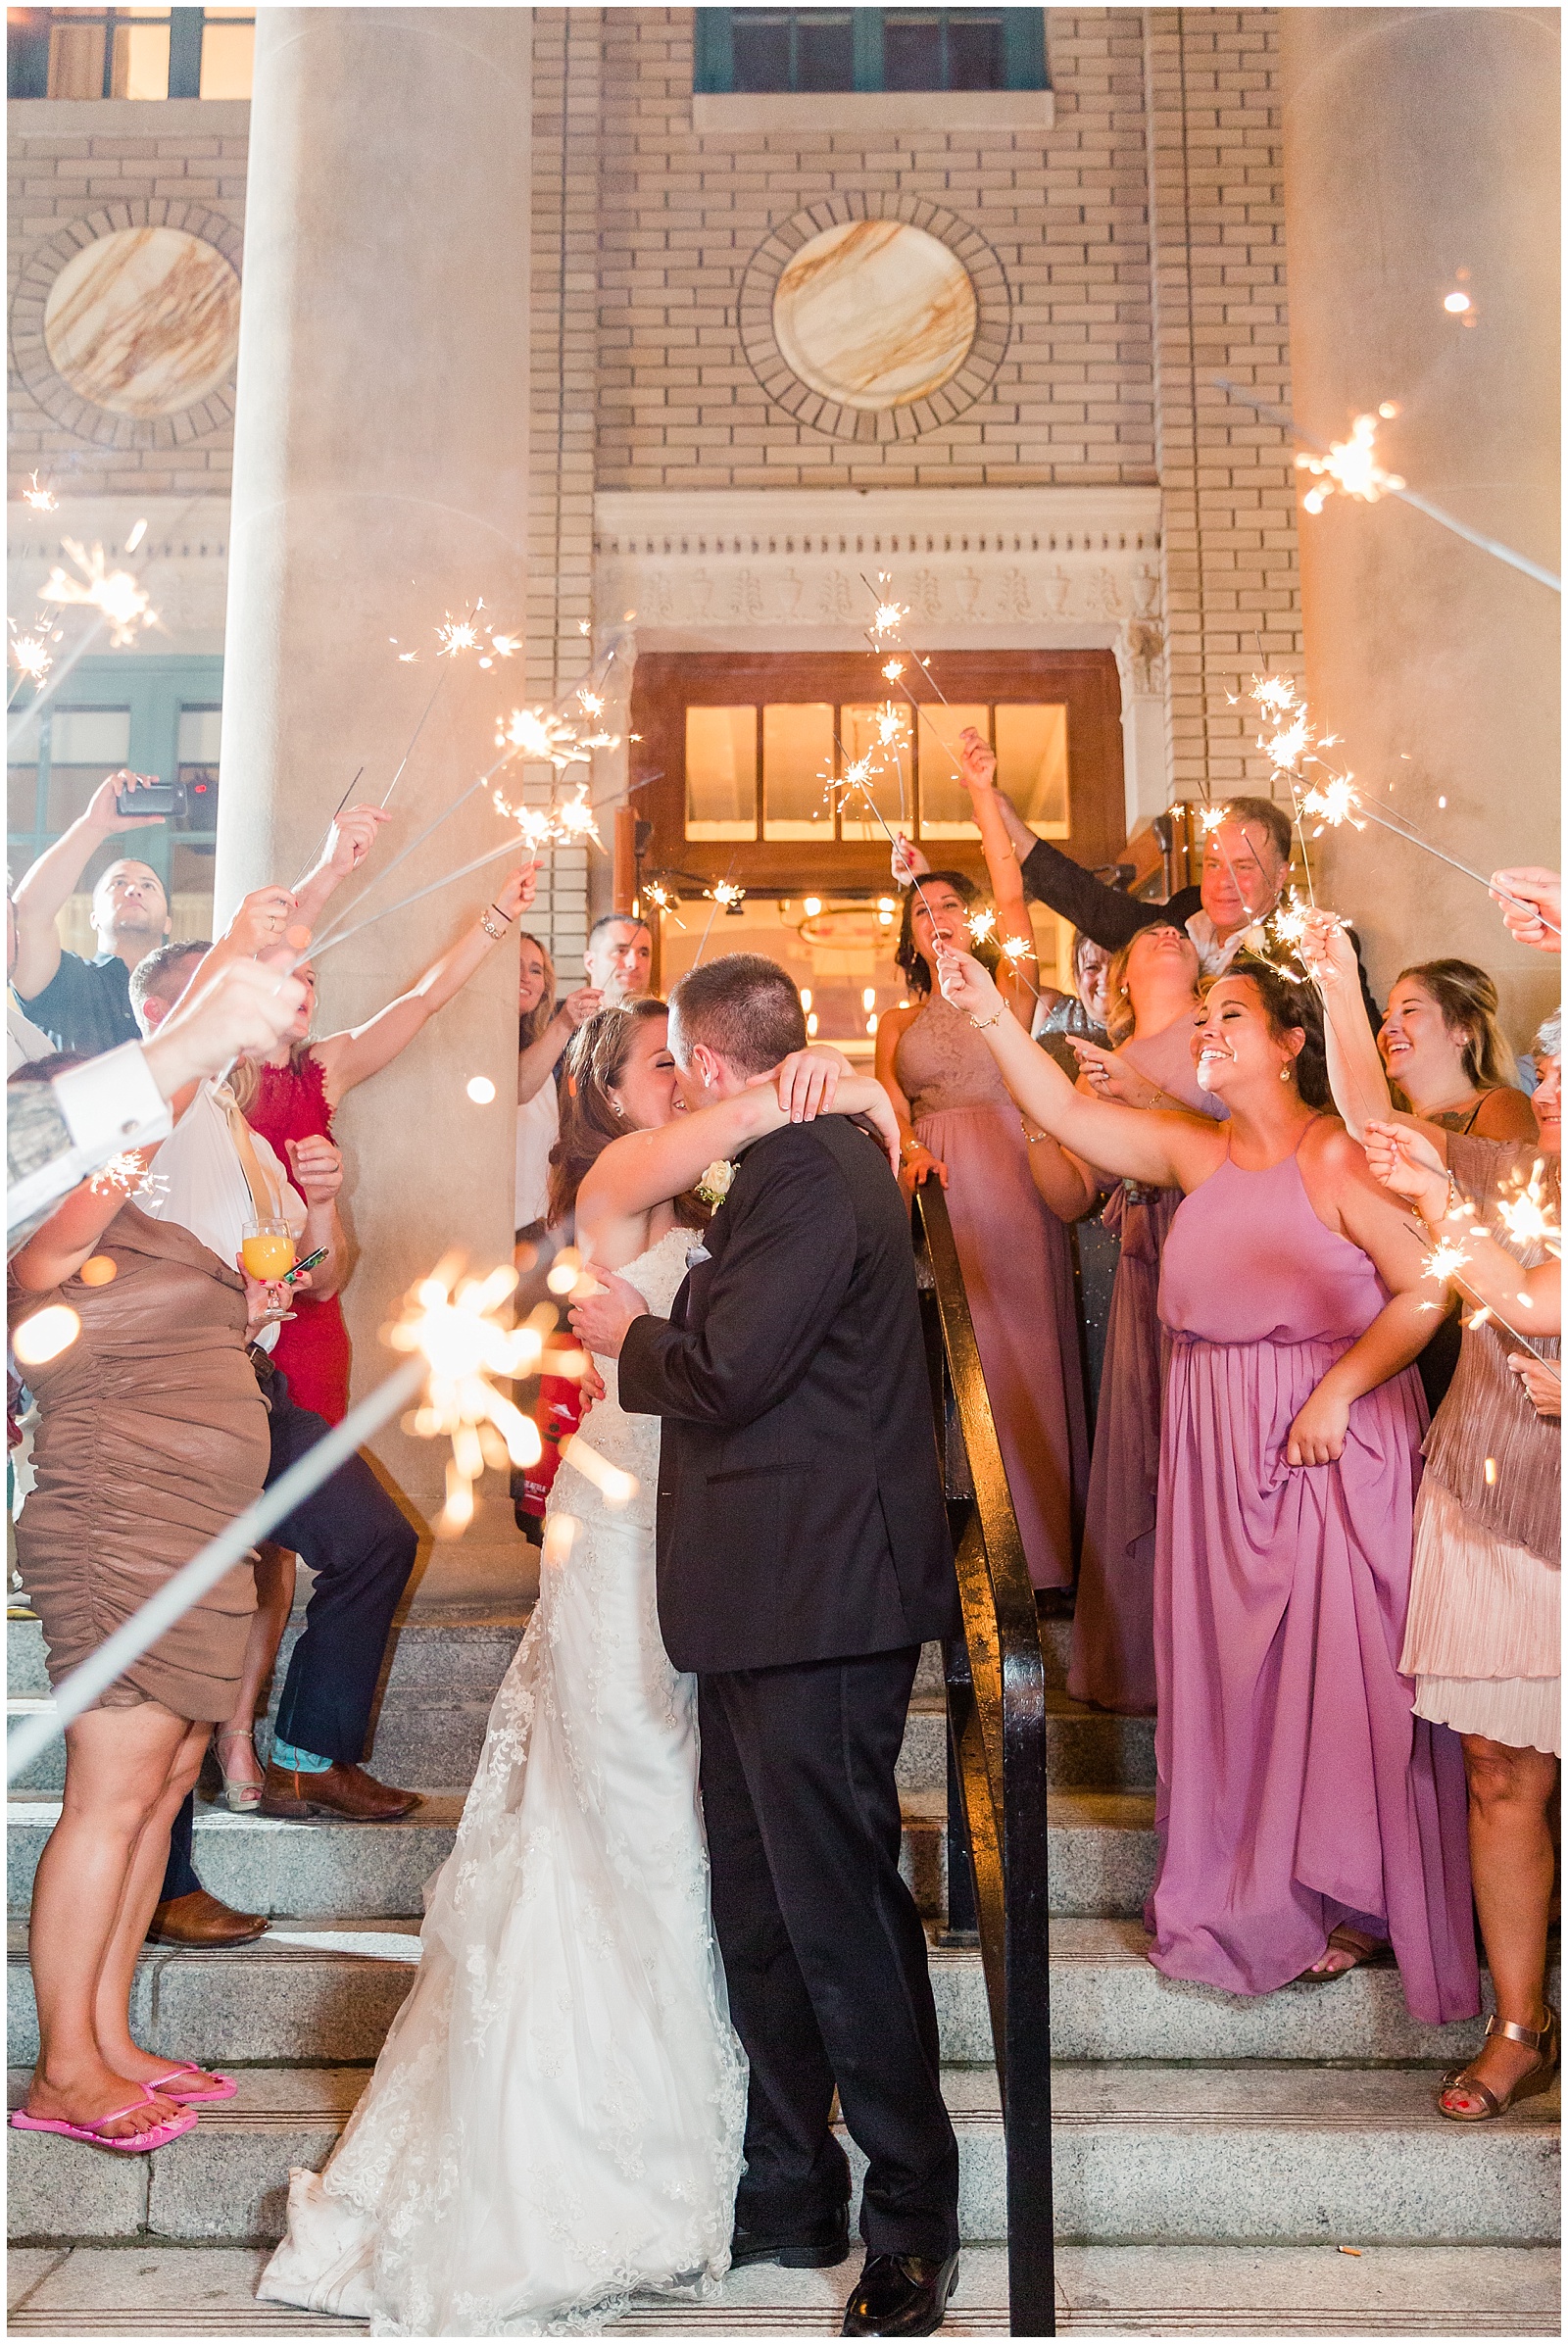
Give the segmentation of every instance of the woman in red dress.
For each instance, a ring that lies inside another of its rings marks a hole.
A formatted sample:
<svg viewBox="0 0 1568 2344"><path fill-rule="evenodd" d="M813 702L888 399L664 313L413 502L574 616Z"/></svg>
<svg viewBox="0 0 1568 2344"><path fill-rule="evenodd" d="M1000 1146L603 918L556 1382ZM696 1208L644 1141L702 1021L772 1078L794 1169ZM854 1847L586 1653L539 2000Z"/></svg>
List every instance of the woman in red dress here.
<svg viewBox="0 0 1568 2344"><path fill-rule="evenodd" d="M235 1098L249 1123L270 1142L303 1196L324 1160L335 1161L331 1119L347 1093L386 1067L473 976L495 948L515 936L515 919L534 900L535 868L530 864L512 873L477 921L406 991L366 1023L313 1041L309 1035L316 1002L315 973L306 964L296 972L308 990L292 1036L265 1060L242 1062L230 1080ZM264 1777L251 1738L255 1713L293 1602L294 1556L264 1544L257 1567L258 1613L266 1618L269 1634L254 1637L233 1716L217 1736L225 1795L237 1812L255 1808ZM336 1425L347 1412L351 1348L338 1294L318 1300L302 1291L293 1300L293 1315L280 1325L272 1363L287 1376L293 1399Z"/></svg>

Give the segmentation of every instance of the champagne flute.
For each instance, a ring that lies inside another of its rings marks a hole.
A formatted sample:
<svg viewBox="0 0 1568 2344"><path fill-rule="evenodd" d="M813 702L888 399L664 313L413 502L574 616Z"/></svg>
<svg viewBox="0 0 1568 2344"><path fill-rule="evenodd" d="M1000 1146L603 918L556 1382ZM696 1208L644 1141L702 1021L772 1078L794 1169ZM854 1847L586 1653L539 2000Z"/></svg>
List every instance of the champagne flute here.
<svg viewBox="0 0 1568 2344"><path fill-rule="evenodd" d="M240 1254L247 1272L253 1279L278 1294L278 1302L263 1316L259 1326L277 1324L294 1315L284 1305L279 1283L296 1261L296 1245L290 1225L281 1216L254 1216L246 1222Z"/></svg>

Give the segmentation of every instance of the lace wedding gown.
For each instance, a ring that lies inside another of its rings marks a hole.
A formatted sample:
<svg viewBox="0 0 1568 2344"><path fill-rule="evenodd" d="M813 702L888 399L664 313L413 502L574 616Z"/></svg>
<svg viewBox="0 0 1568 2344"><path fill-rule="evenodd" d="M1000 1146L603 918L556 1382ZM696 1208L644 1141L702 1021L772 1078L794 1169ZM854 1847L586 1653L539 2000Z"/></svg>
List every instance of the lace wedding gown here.
<svg viewBox="0 0 1568 2344"><path fill-rule="evenodd" d="M548 1512L577 1522L569 1553L542 1568L539 1603L492 1709L485 1746L451 1856L428 1887L417 1981L391 2027L370 2084L324 2173L292 2173L288 2233L260 2282L262 2298L370 2320L372 2334L429 2336L550 2333L607 2317L634 2291L693 2288L726 2271L745 2119L746 2060L732 2028L710 1911L708 1865L698 1800L695 1681L670 1668L656 1615L654 1518L660 1440L659 1420L620 1412L613 1362L599 1362L608 1390L586 1428L595 1450L637 1476L637 1494L617 1511L568 1463L558 1472ZM662 1315L684 1275L691 1233L677 1229L621 1272Z"/></svg>

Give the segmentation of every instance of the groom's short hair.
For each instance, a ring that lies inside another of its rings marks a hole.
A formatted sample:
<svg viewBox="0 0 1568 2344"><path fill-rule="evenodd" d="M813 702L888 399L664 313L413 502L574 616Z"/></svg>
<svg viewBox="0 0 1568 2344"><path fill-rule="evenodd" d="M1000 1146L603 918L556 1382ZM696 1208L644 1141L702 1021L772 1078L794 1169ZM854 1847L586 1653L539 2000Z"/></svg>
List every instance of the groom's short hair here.
<svg viewBox="0 0 1568 2344"><path fill-rule="evenodd" d="M731 953L693 969L677 980L669 1000L669 1046L679 1064L688 1065L694 1046L700 1043L746 1075L766 1072L792 1051L806 1048L808 1039L805 1016L797 988L780 964L760 954Z"/></svg>

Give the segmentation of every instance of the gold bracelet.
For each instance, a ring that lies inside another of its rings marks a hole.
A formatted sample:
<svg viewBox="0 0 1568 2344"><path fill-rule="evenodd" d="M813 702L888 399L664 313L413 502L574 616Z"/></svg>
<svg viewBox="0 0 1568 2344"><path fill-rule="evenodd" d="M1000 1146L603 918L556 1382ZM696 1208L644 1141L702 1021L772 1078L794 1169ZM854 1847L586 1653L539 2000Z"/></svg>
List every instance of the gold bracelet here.
<svg viewBox="0 0 1568 2344"><path fill-rule="evenodd" d="M975 1030L982 1033L991 1030L1005 1012L1006 1003L1001 1003L997 1012L990 1019L983 1021L977 1019L969 1012L969 1022Z"/></svg>

